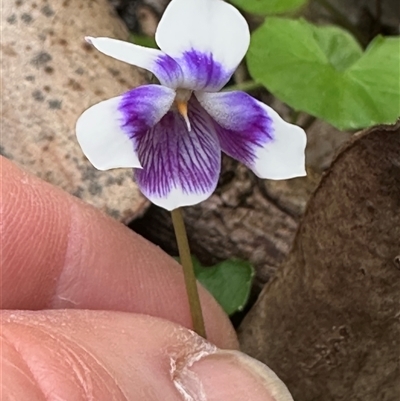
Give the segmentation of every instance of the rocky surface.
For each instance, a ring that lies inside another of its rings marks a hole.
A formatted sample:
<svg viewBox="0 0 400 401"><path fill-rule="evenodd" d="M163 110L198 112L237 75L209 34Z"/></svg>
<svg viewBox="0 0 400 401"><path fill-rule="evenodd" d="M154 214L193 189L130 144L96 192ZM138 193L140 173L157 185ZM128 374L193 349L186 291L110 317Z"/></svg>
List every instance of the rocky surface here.
<svg viewBox="0 0 400 401"><path fill-rule="evenodd" d="M356 136L337 157L321 182L309 203L295 240L293 249L274 277L265 287L257 302L243 322L239 334L243 350L271 367L286 384L296 401L322 400L327 401L398 401L400 394L398 355L400 347L400 213L400 123L395 127L377 127Z"/></svg>
<svg viewBox="0 0 400 401"><path fill-rule="evenodd" d="M145 210L147 203L132 180L132 173L128 170L101 172L94 169L81 152L75 137L75 124L78 117L87 107L100 101L120 94L144 81L139 72L130 66L107 57L97 52L83 40L85 35L108 36L124 39L128 38L128 32L106 0L87 1L75 0L52 1L42 0L8 0L2 5L1 38L2 61L1 68L2 90L2 127L1 150L4 155L44 179L96 206L121 221L128 222Z"/></svg>

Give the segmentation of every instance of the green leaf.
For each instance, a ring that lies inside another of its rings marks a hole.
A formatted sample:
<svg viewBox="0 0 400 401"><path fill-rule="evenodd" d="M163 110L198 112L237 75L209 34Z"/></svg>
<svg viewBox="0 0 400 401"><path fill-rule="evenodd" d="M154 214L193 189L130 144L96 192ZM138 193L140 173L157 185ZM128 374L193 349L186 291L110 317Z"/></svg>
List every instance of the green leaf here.
<svg viewBox="0 0 400 401"><path fill-rule="evenodd" d="M349 67L362 56L362 48L352 35L345 31L337 27L330 26L314 29L314 38L317 44L322 50L323 54L327 57L328 62L338 71L343 71Z"/></svg>
<svg viewBox="0 0 400 401"><path fill-rule="evenodd" d="M400 114L400 37L385 38L377 36L364 53L353 37L345 31L336 27L317 27L303 20L292 20L277 18L269 18L253 35L247 58L249 70L254 80L262 84L278 98L296 110L305 112L325 120L340 129L356 129L384 123L394 123Z"/></svg>
<svg viewBox="0 0 400 401"><path fill-rule="evenodd" d="M292 11L297 9L309 0L231 0L230 2L239 8L250 13L262 15L273 14L278 14Z"/></svg>
<svg viewBox="0 0 400 401"><path fill-rule="evenodd" d="M253 276L254 278L254 270L250 263L238 260L226 260L212 267L203 267L197 259L193 258L194 269L196 277L201 284L212 294L228 315L230 315L237 311L241 311L247 303L250 292Z"/></svg>

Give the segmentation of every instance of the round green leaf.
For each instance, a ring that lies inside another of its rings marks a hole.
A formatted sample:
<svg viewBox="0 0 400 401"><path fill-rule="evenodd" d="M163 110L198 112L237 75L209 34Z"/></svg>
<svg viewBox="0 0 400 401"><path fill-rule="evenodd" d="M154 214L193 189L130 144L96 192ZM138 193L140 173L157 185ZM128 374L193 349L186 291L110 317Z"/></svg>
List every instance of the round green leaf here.
<svg viewBox="0 0 400 401"><path fill-rule="evenodd" d="M252 281L254 274L254 270L250 263L243 261L233 259L224 261L212 267L203 267L197 259L193 258L194 271L197 279L214 297L222 307L227 314L230 315L237 311L242 310L247 303L251 288Z"/></svg>
<svg viewBox="0 0 400 401"><path fill-rule="evenodd" d="M307 0L231 0L231 3L240 8L250 13L262 15L273 14L278 14L292 11L297 9L301 6L307 2Z"/></svg>
<svg viewBox="0 0 400 401"><path fill-rule="evenodd" d="M278 98L297 110L305 112L325 120L340 129L356 129L383 123L393 123L400 114L400 41L398 37L389 38L377 37L364 52L353 37L345 31L336 27L318 27L302 20L292 20L276 18L269 18L253 35L247 59L249 70L254 80L261 83Z"/></svg>

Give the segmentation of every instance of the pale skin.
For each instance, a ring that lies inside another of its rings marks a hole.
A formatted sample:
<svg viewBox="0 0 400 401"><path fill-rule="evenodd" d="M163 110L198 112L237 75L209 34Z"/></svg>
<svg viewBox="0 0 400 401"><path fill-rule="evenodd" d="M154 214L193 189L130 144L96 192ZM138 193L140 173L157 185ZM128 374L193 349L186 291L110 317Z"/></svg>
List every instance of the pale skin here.
<svg viewBox="0 0 400 401"><path fill-rule="evenodd" d="M1 201L1 309L2 400L42 401L46 400L145 401L180 401L184 399L179 390L180 385L197 400L284 401L289 399L275 394L273 379L262 373L256 363L235 353L220 352L213 344L222 349L238 349L237 338L228 318L209 294L200 287L200 292L209 342L204 341L190 331L190 316L180 267L172 258L127 228L77 199L23 171L6 159L1 159L2 192Z"/></svg>

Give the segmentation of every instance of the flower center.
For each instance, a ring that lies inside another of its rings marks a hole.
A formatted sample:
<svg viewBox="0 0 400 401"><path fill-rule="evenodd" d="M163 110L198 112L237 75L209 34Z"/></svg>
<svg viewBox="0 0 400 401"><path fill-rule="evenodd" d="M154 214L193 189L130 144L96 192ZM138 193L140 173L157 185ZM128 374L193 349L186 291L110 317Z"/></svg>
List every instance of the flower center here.
<svg viewBox="0 0 400 401"><path fill-rule="evenodd" d="M189 132L191 131L191 127L190 122L188 116L188 101L189 101L192 94L192 91L187 89L177 89L175 98L174 103L174 107L175 105L178 112L179 112L184 119L187 125L188 130Z"/></svg>

